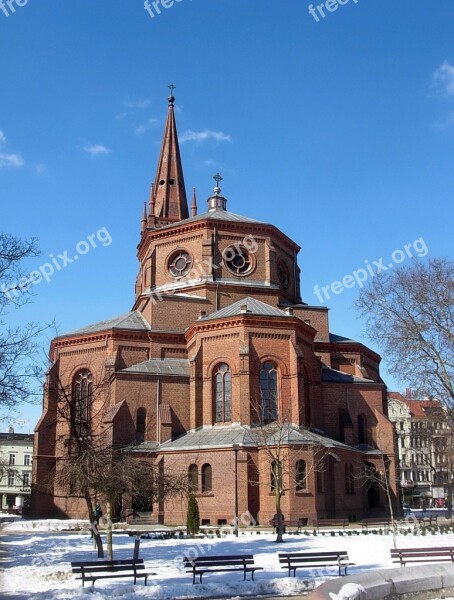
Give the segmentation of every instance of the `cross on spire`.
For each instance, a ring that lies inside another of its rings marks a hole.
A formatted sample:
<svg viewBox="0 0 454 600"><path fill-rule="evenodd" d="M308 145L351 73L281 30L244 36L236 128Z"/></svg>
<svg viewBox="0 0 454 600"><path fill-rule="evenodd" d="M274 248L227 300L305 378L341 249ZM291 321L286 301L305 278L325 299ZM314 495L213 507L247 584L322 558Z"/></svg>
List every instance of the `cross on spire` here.
<svg viewBox="0 0 454 600"><path fill-rule="evenodd" d="M220 187L219 186L220 181L224 180L223 179L223 177L218 173L212 178L214 179L216 183L216 187L214 189L215 194L218 195L221 191Z"/></svg>
<svg viewBox="0 0 454 600"><path fill-rule="evenodd" d="M168 97L169 105L169 106L173 106L173 104L175 100L175 98L173 94L173 90L177 88L176 87L173 83L168 86L170 90L170 96Z"/></svg>

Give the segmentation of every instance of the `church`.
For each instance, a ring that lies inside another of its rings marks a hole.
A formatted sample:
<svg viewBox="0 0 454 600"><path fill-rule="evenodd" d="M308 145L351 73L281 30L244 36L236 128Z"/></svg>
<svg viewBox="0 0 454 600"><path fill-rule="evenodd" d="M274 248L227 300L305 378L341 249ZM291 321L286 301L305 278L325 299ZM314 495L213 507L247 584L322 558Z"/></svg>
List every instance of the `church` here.
<svg viewBox="0 0 454 600"><path fill-rule="evenodd" d="M58 442L64 425L59 421L54 390L58 382L72 392L74 402L84 400L79 412L99 415L96 425L116 447L132 447L138 458L163 473L186 473L189 489L197 498L202 524L217 526L232 522L237 515L241 521L267 525L275 513L277 493L286 520L333 518L358 519L386 514L386 492L377 480L388 480L392 499L397 506L397 472L393 427L387 416L387 391L379 372L380 355L361 343L330 331L328 308L304 303L300 294L299 245L260 214L253 218L230 212L227 199L222 195L220 174L216 174L213 194L199 211L195 191L188 203L175 117L174 96L169 96L167 118L154 182L141 219L135 299L129 312L54 338L50 349L51 365L47 374L42 415L36 427L34 439L33 480L37 485L65 456ZM33 515L87 518L85 501L56 488L49 493L35 492L32 502ZM146 513L150 523L185 524L186 502L169 499L134 507L134 496L123 499L122 516ZM378 475L374 479L361 478L364 465Z"/></svg>

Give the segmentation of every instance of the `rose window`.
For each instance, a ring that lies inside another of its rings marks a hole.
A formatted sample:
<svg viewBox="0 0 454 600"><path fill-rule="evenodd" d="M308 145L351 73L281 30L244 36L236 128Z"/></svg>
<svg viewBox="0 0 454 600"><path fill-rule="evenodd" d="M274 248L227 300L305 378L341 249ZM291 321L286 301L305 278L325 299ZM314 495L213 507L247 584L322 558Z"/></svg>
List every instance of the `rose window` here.
<svg viewBox="0 0 454 600"><path fill-rule="evenodd" d="M181 277L187 274L191 268L192 262L190 255L184 251L179 251L172 256L169 262L169 270L171 274L175 277Z"/></svg>
<svg viewBox="0 0 454 600"><path fill-rule="evenodd" d="M286 264L282 262L281 261L278 265L278 276L280 283L283 288L288 288L289 282L289 272Z"/></svg>
<svg viewBox="0 0 454 600"><path fill-rule="evenodd" d="M223 256L227 267L233 274L238 275L243 275L249 272L252 266L252 261L248 253L244 248L240 247L229 247L224 251Z"/></svg>

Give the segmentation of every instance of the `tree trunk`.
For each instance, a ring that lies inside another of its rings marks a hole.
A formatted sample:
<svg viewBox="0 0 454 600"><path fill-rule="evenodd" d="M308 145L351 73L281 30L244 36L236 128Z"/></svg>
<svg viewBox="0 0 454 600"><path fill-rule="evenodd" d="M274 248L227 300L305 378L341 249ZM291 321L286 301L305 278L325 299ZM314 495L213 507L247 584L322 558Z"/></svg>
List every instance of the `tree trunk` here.
<svg viewBox="0 0 454 600"><path fill-rule="evenodd" d="M108 520L107 521L107 528L106 532L107 544L107 556L108 560L113 560L113 551L112 528L112 504L110 501L106 501L106 508Z"/></svg>
<svg viewBox="0 0 454 600"><path fill-rule="evenodd" d="M283 521L283 517L281 507L281 494L279 490L276 490L276 514L277 518L276 529L277 535L276 539L276 543L283 543L283 532L284 528Z"/></svg>
<svg viewBox="0 0 454 600"><path fill-rule="evenodd" d="M94 539L95 547L97 547L98 553L98 558L104 558L104 553L102 541L101 537L99 533L94 512L89 490L85 489L84 495L88 511L90 523L91 534Z"/></svg>

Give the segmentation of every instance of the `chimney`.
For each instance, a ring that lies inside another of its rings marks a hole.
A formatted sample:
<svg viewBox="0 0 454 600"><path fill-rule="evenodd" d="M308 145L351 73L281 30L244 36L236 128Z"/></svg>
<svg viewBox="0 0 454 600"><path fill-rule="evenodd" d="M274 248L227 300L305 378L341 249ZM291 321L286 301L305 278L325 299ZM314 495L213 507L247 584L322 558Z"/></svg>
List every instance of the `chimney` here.
<svg viewBox="0 0 454 600"><path fill-rule="evenodd" d="M14 429L11 425L9 428L9 434L14 434Z"/></svg>
<svg viewBox="0 0 454 600"><path fill-rule="evenodd" d="M198 319L200 320L201 319L205 317L206 315L206 311L202 310L200 310Z"/></svg>
<svg viewBox="0 0 454 600"><path fill-rule="evenodd" d="M406 399L407 399L411 400L412 398L412 389L410 388L406 388L406 392L405 395Z"/></svg>
<svg viewBox="0 0 454 600"><path fill-rule="evenodd" d="M247 304L241 304L240 307L240 312L243 314L248 312L248 309Z"/></svg>
<svg viewBox="0 0 454 600"><path fill-rule="evenodd" d="M293 308L289 307L287 307L286 306L285 311L288 316L292 316L294 315Z"/></svg>

